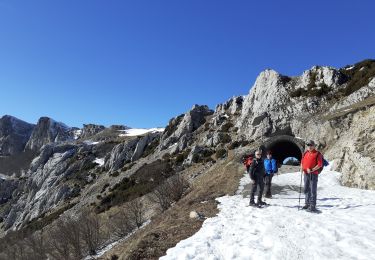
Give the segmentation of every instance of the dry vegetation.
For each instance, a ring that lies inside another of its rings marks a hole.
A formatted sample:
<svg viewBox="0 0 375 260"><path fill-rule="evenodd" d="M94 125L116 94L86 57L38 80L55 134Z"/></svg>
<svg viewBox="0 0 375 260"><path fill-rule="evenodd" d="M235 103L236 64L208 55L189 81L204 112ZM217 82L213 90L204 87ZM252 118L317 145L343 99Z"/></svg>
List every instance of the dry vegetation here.
<svg viewBox="0 0 375 260"><path fill-rule="evenodd" d="M165 254L166 250L174 246L180 241L192 235L200 229L202 222L198 220L189 218L190 211L195 210L202 213L207 217L215 216L218 212L215 198L228 194L232 195L237 190L240 179L243 173L242 165L240 163L240 158L235 157L231 151L227 159L220 161L207 171L196 177L187 195L173 205L162 213L157 215L151 219L151 223L137 233L130 239L117 245L117 246L100 259L116 259L117 256L121 259L156 259Z"/></svg>

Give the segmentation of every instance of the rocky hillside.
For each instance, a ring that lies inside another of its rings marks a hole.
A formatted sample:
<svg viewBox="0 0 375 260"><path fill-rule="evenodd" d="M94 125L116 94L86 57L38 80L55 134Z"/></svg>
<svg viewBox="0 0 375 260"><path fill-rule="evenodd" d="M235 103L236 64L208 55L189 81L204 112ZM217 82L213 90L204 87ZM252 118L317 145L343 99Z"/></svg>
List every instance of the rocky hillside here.
<svg viewBox="0 0 375 260"><path fill-rule="evenodd" d="M113 224L125 209L130 212L129 207L142 209L142 223L149 223L142 230L106 254L109 258L113 252L124 259L155 258L162 255L179 240L190 235L200 228L200 222L185 226L183 236L168 236L177 232L178 223L172 220L175 215L183 221L186 217L185 213L196 208L204 210L200 205L207 204L205 215L215 214L215 198L222 194L234 192L241 176L240 160L244 154L262 146L274 150L279 161L289 156L300 157L306 139L314 139L327 158L338 161L337 170L343 173L341 183L347 186L375 190L375 175L370 171L375 165L375 147L373 142L375 135L375 60L366 60L340 69L316 66L295 77L284 76L272 70L262 71L247 95L234 97L212 110L205 105L194 105L189 111L170 120L163 132L151 131L138 135L127 134L129 128L125 126L112 126L107 128L99 125L87 124L82 129L69 127L50 118L42 117L35 126L9 116L3 116L0 120L0 187L0 212L1 232L6 238L15 237L22 242L0 247L0 258L10 257L6 252L21 248L36 253L22 238L32 239L41 236L54 243L50 252L58 252L50 259L77 259L77 245L56 241L53 233L62 222L68 223L69 216L93 215L101 224L101 241L95 249L86 245L79 248L79 256L96 253L100 248L133 232L139 225L128 225L122 229L121 235L114 237ZM63 257L55 247L65 245L67 252ZM177 228L164 230L170 224ZM119 223L129 223L123 219ZM229 177L231 182L223 181ZM17 255L14 259L23 259Z"/></svg>

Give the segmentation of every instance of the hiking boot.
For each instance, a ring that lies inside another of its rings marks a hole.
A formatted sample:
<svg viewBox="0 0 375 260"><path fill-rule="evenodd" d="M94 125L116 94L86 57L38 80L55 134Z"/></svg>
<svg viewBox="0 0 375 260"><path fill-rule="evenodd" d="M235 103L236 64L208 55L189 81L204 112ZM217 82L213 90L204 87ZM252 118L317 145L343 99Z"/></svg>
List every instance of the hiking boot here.
<svg viewBox="0 0 375 260"><path fill-rule="evenodd" d="M267 194L266 193L265 198L272 198L272 195L271 194Z"/></svg>
<svg viewBox="0 0 375 260"><path fill-rule="evenodd" d="M309 208L309 205L306 204L306 205L301 208L304 209L304 210Z"/></svg>
<svg viewBox="0 0 375 260"><path fill-rule="evenodd" d="M262 206L267 205L267 203L263 201L261 201L257 203L258 205Z"/></svg>
<svg viewBox="0 0 375 260"><path fill-rule="evenodd" d="M310 206L308 209L309 212L317 212L317 210L315 206Z"/></svg>
<svg viewBox="0 0 375 260"><path fill-rule="evenodd" d="M255 201L250 201L249 206L256 206L256 205Z"/></svg>

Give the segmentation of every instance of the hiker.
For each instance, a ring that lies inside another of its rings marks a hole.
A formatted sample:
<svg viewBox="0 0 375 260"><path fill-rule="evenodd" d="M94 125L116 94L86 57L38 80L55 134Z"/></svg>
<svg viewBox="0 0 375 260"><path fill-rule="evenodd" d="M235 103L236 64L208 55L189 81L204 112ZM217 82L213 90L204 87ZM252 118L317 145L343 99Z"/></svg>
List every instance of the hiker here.
<svg viewBox="0 0 375 260"><path fill-rule="evenodd" d="M315 141L311 140L306 143L307 147L308 145L308 149L303 155L301 162L301 174L304 173L304 184L305 202L305 206L301 209L306 209L311 212L316 212L316 208L317 190L318 177L320 170L323 166L323 157L321 153L315 149L315 145L316 147Z"/></svg>
<svg viewBox="0 0 375 260"><path fill-rule="evenodd" d="M264 179L265 179L266 192L265 195L266 198L272 198L271 187L272 179L275 173L277 173L278 169L276 160L272 158L272 153L271 151L267 151L267 157L264 161L264 165L266 174Z"/></svg>
<svg viewBox="0 0 375 260"><path fill-rule="evenodd" d="M266 203L262 202L262 197L264 186L264 178L265 174L264 163L262 157L262 151L258 149L255 153L255 157L252 162L249 169L250 178L252 179L252 188L250 196L250 201L249 205L252 206L256 206L260 207ZM254 197L258 187L259 185L259 190L257 199L257 203L255 203Z"/></svg>

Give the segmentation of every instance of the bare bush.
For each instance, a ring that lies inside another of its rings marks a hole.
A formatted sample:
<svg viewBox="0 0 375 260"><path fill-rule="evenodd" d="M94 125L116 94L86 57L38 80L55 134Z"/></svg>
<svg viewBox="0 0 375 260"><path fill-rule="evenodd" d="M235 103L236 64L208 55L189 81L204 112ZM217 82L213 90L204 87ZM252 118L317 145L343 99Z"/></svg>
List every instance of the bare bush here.
<svg viewBox="0 0 375 260"><path fill-rule="evenodd" d="M126 208L129 220L130 220L131 224L137 227L138 228L140 228L145 221L145 209L144 205L139 199L135 199L127 204Z"/></svg>
<svg viewBox="0 0 375 260"><path fill-rule="evenodd" d="M130 220L126 210L122 209L124 210L119 211L116 215L112 216L110 222L110 231L111 229L113 235L117 238L121 238L126 236L127 235L132 232L132 231L135 227Z"/></svg>
<svg viewBox="0 0 375 260"><path fill-rule="evenodd" d="M155 203L159 204L162 211L166 210L175 202L181 199L186 191L190 187L189 183L183 176L179 175L175 175L167 180L163 183L154 189L154 190L150 196L150 200Z"/></svg>
<svg viewBox="0 0 375 260"><path fill-rule="evenodd" d="M64 217L66 218L59 219L54 226L48 233L48 245L49 249L48 251L51 258L56 259L81 259L83 255L82 241L79 226L79 222L71 217Z"/></svg>
<svg viewBox="0 0 375 260"><path fill-rule="evenodd" d="M80 216L78 221L79 221L81 236L82 234L82 239L87 248L89 255L95 255L97 250L103 245L102 233L102 229L100 223L98 215L92 212L88 212L84 211Z"/></svg>
<svg viewBox="0 0 375 260"><path fill-rule="evenodd" d="M170 191L170 196L173 201L177 201L181 199L186 191L190 186L190 184L183 176L179 175L175 175L169 179L168 180Z"/></svg>
<svg viewBox="0 0 375 260"><path fill-rule="evenodd" d="M26 237L24 241L26 245L30 252L29 255L29 259L32 260L38 260L47 259L47 255L46 242L44 236L44 231L42 228L41 230L36 232L30 236Z"/></svg>
<svg viewBox="0 0 375 260"><path fill-rule="evenodd" d="M145 208L143 203L138 199L128 202L127 206L121 210L115 215L111 217L110 229L116 238L121 238L129 234L136 228L140 228L145 221Z"/></svg>

